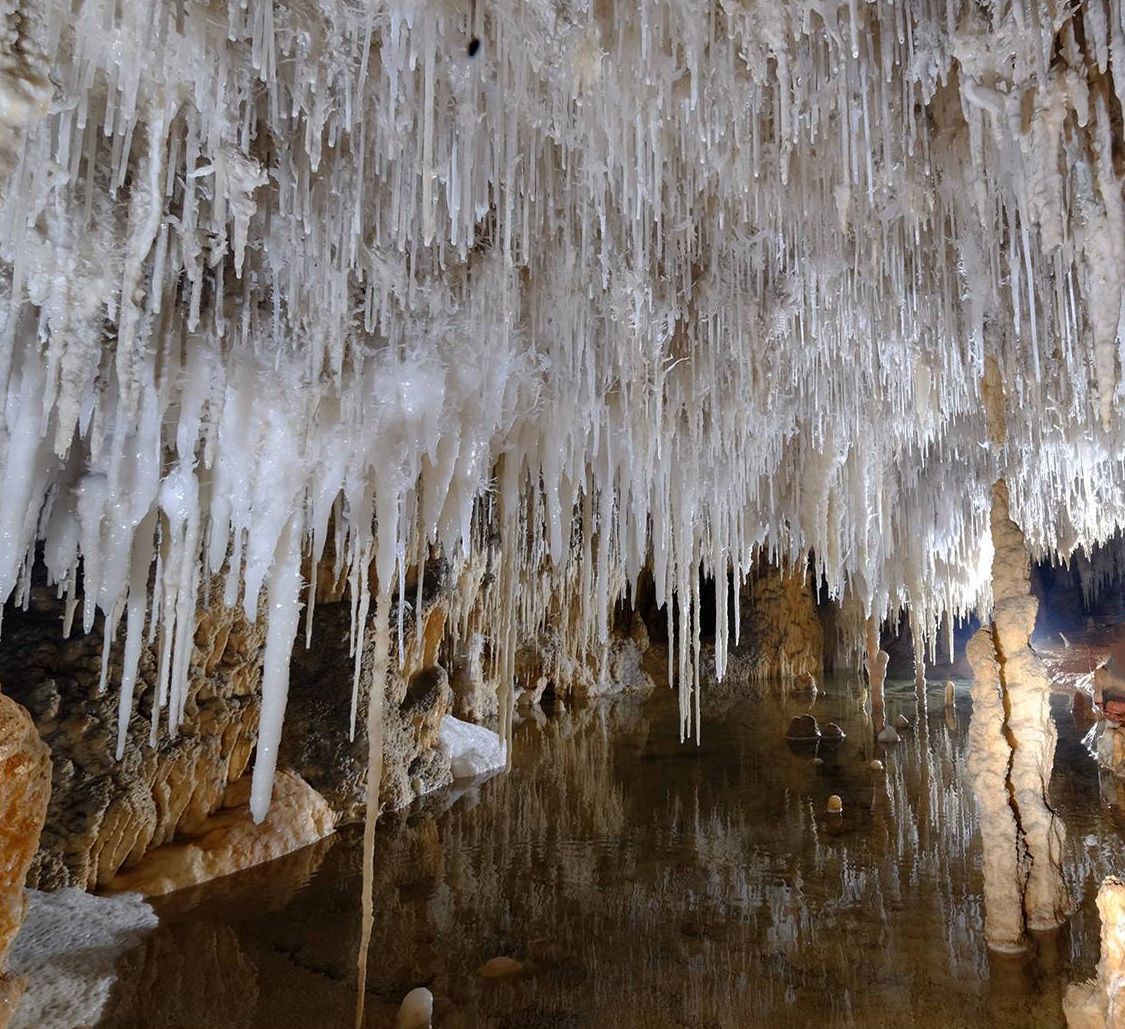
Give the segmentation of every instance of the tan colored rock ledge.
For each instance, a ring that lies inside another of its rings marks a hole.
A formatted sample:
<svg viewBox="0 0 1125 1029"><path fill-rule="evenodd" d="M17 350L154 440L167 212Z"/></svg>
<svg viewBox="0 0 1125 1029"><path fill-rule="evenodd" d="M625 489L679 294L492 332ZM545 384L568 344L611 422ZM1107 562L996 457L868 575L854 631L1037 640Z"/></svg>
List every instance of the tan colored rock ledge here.
<svg viewBox="0 0 1125 1029"><path fill-rule="evenodd" d="M227 789L223 808L207 819L198 835L193 838L161 846L149 852L137 866L114 877L105 887L106 892L136 891L146 896L164 895L273 860L316 842L334 831L336 818L326 800L297 774L287 771L277 773L269 814L261 824L254 823L249 810L250 780L246 775Z"/></svg>

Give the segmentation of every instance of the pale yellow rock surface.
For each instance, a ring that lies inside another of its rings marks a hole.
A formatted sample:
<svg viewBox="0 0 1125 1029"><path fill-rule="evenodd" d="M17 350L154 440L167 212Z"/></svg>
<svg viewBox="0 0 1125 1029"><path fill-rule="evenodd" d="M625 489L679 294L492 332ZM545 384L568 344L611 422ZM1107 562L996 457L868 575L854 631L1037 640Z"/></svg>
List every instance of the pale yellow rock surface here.
<svg viewBox="0 0 1125 1029"><path fill-rule="evenodd" d="M267 862L304 847L330 834L335 828L335 816L325 799L295 773L281 770L277 775L269 814L261 824L255 824L249 810L250 781L246 776L228 788L222 809L205 821L198 836L160 847L150 852L138 866L117 876L106 885L107 892L135 891L147 896L161 895Z"/></svg>
<svg viewBox="0 0 1125 1029"><path fill-rule="evenodd" d="M499 956L491 959L483 964L478 971L479 976L488 979L496 979L513 977L523 973L525 965L521 962L508 956Z"/></svg>

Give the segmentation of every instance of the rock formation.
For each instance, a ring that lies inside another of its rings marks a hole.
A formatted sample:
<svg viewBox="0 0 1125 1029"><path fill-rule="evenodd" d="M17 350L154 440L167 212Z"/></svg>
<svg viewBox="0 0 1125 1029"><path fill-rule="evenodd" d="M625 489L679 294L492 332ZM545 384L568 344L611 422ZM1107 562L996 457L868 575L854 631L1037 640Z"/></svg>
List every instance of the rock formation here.
<svg viewBox="0 0 1125 1029"><path fill-rule="evenodd" d="M1026 847L1020 835L1010 793L1008 778L1011 759L1011 745L1005 733L1005 711L1003 689L993 636L988 629L980 629L969 641L965 652L973 672L972 697L973 708L969 731L969 770L977 803L982 837L982 865L985 906L985 939L991 949L1010 952L1021 950L1026 946L1023 900L1027 879Z"/></svg>
<svg viewBox="0 0 1125 1029"><path fill-rule="evenodd" d="M103 661L101 633L63 635L64 606L45 590L33 589L28 612L6 610L0 654L0 681L11 682L10 695L26 706L51 753L53 788L45 829L29 875L29 884L48 890L71 884L89 889L107 883L121 868L137 863L147 850L173 840L179 832L194 833L221 804L227 787L244 773L253 751L257 732L262 632L233 609L218 607L201 610L196 623L183 721L175 737L159 732L156 746L151 745L153 685L158 679L158 647L146 646L140 654L135 703L118 760L118 704L116 694L97 690ZM111 682L120 678L122 650L117 645L109 650L107 672Z"/></svg>
<svg viewBox="0 0 1125 1029"><path fill-rule="evenodd" d="M970 761L981 818L985 849L986 938L993 949L1010 950L1023 946L1023 929L1050 930L1061 924L1069 914L1061 873L1064 827L1050 806L1048 793L1057 734L1050 713L1050 683L1045 668L1030 645L1038 602L1029 592L1030 560L1022 532L1010 517L1007 485L999 480L992 490L991 526L994 549L992 568L994 604L991 628L981 628L966 648L974 679Z"/></svg>
<svg viewBox="0 0 1125 1029"><path fill-rule="evenodd" d="M20 998L22 987L19 979L6 974L8 951L22 923L25 909L24 884L27 872L36 853L47 810L51 787L51 768L49 750L41 740L27 712L6 695L0 693L0 1029L6 1025Z"/></svg>
<svg viewBox="0 0 1125 1029"><path fill-rule="evenodd" d="M265 863L316 842L334 831L336 817L326 801L295 773L283 769L277 774L273 799L267 818L260 823L254 822L249 806L251 783L246 775L227 789L221 809L206 819L189 838L166 844L149 851L136 866L115 876L104 887L108 893L135 892L147 896L161 895Z"/></svg>
<svg viewBox="0 0 1125 1029"><path fill-rule="evenodd" d="M1012 745L1012 761L1009 779L1014 807L1030 860L1025 907L1028 929L1049 930L1061 925L1069 912L1061 871L1065 828L1050 806L1049 793L1057 736L1050 709L1050 682L1045 667L1029 643L1035 627L1038 600L1029 592L1030 560L1022 531L1010 518L1008 488L1002 480L994 486L991 521L995 555L993 561L993 636L1007 708L1006 730Z"/></svg>
<svg viewBox="0 0 1125 1029"><path fill-rule="evenodd" d="M1103 881L1097 897L1097 904L1101 925L1101 949L1096 978L1087 982L1073 984L1068 988L1063 1003L1068 1029L1125 1029L1125 883L1114 876Z"/></svg>
<svg viewBox="0 0 1125 1029"><path fill-rule="evenodd" d="M309 650L299 645L294 653L286 723L279 755L280 765L300 773L327 801L343 824L363 820L368 766L368 743L365 719L357 717L354 738L350 734L351 697L339 684L352 681L354 660L349 654L347 642L352 613L347 602L318 605L316 634ZM448 757L437 744L442 718L453 709L453 695L446 670L438 662L448 612L446 595L439 590L435 574L431 591L424 597L420 619L412 610L402 616L402 666L390 661L384 686L382 768L379 792L381 810L398 808L451 780ZM363 668L372 668L376 633L372 627L361 638ZM366 711L369 675L360 675L357 712ZM397 606L390 615L392 626L398 626Z"/></svg>
<svg viewBox="0 0 1125 1029"><path fill-rule="evenodd" d="M821 679L824 662L824 633L809 575L804 568L779 568L760 562L744 591L740 644L732 660L740 665L748 660L750 667L745 673L752 680L779 678L791 683L804 681L809 675L815 680Z"/></svg>
<svg viewBox="0 0 1125 1029"><path fill-rule="evenodd" d="M880 636L878 619L870 616L866 622L865 640L866 660L865 664L869 688L873 727L877 738L886 730L885 698L884 689L889 659L888 653L880 649Z"/></svg>
<svg viewBox="0 0 1125 1029"><path fill-rule="evenodd" d="M625 694L646 694L654 688L654 680L644 667L644 657L650 646L647 630L639 617L634 616L625 632L612 630L605 646L596 646L583 657L573 657L565 638L556 630L551 629L522 643L516 657L516 679L521 689L519 700L521 704L537 704L549 689L556 698L579 700Z"/></svg>

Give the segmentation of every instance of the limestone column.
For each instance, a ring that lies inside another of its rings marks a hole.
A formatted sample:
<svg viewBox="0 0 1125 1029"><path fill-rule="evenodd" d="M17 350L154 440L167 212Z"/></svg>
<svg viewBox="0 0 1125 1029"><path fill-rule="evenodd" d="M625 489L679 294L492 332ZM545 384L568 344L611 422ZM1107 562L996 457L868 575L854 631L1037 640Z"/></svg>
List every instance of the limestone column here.
<svg viewBox="0 0 1125 1029"><path fill-rule="evenodd" d="M1038 603L1030 591L1030 561L1022 531L1010 518L1008 487L1001 479L992 490L991 531L995 550L992 568L994 610L992 626L977 631L966 650L973 674L969 767L978 804L983 844L987 943L995 950L1013 950L1022 947L1024 929L1049 930L1061 925L1069 911L1061 870L1065 827L1050 806L1049 791L1057 736L1050 710L1050 680L1042 663L1030 645Z"/></svg>
<svg viewBox="0 0 1125 1029"><path fill-rule="evenodd" d="M993 487L991 526L995 552L993 563L993 635L1007 706L1007 729L1013 751L1009 781L1018 823L1027 847L1030 863L1024 907L1029 930L1048 930L1060 926L1070 912L1061 873L1065 827L1049 803L1049 785L1052 774L1057 735L1050 709L1050 679L1043 663L1029 644L1035 625L1038 601L1030 592L1030 560L1021 529L1010 519L1008 488L1001 479Z"/></svg>
<svg viewBox="0 0 1125 1029"><path fill-rule="evenodd" d="M23 890L26 874L38 847L40 834L45 820L51 785L51 764L48 746L41 740L27 710L0 693L0 1029L7 1025L22 993L22 982L5 974L8 950L23 920L25 903Z"/></svg>
<svg viewBox="0 0 1125 1029"><path fill-rule="evenodd" d="M971 695L973 706L969 729L968 767L976 800L982 838L985 917L985 937L989 949L1008 952L1025 949L1023 898L1027 880L1027 857L1010 797L1008 779L1011 750L1005 731L1004 699L994 641L990 630L981 628L967 643L966 656L973 672Z"/></svg>

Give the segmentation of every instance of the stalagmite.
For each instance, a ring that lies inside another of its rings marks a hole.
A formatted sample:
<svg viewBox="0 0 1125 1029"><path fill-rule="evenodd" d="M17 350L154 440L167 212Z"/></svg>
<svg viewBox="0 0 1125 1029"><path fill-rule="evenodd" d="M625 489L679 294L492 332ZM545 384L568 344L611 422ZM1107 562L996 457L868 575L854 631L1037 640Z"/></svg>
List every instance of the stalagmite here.
<svg viewBox="0 0 1125 1029"><path fill-rule="evenodd" d="M1002 480L994 486L991 521L995 555L993 559L993 635L1007 710L1006 733L1011 743L1012 755L1008 783L1022 838L1026 844L1030 864L1024 906L1029 930L1046 930L1058 927L1068 916L1068 903L1061 870L1065 828L1050 806L1049 792L1057 735L1050 709L1050 680L1041 660L1029 644L1035 625L1038 601L1030 592L1030 560L1022 532L1010 518L1008 488Z"/></svg>
<svg viewBox="0 0 1125 1029"><path fill-rule="evenodd" d="M1050 682L1041 660L1030 647L1038 601L1030 592L1030 560L1022 532L1010 517L1008 487L1002 480L993 486L991 521L994 550L992 562L994 602L992 628L981 628L968 643L967 656L973 671L973 711L970 726L970 767L982 822L987 938L990 948L1013 951L1024 946L1023 931L1056 929L1069 914L1061 867L1065 829L1050 805L1048 794L1057 735L1050 713Z"/></svg>
<svg viewBox="0 0 1125 1029"><path fill-rule="evenodd" d="M872 719L877 739L886 727L884 686L889 655L879 647L879 626L878 619L869 616L866 625L866 666L872 710Z"/></svg>
<svg viewBox="0 0 1125 1029"><path fill-rule="evenodd" d="M424 987L418 987L408 992L401 1004L396 1016L395 1029L429 1029L432 1024L434 1000L432 992Z"/></svg>
<svg viewBox="0 0 1125 1029"><path fill-rule="evenodd" d="M1073 984L1068 988L1063 1003L1068 1029L1123 1029L1125 1025L1125 882L1115 877L1104 879L1097 896L1097 905L1101 927L1100 935L1101 949L1096 978L1087 982Z"/></svg>
<svg viewBox="0 0 1125 1029"><path fill-rule="evenodd" d="M985 938L990 949L1006 952L1019 951L1026 947L1023 897L1027 879L1026 847L1021 838L1009 791L1008 777L1011 758L1011 748L1004 730L1005 716L1003 690L993 637L990 630L981 628L967 643L966 655L973 672L972 695L973 706L969 729L969 770L977 803L983 847L982 865L984 888Z"/></svg>

